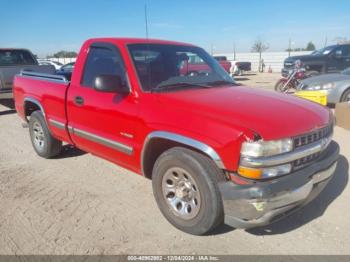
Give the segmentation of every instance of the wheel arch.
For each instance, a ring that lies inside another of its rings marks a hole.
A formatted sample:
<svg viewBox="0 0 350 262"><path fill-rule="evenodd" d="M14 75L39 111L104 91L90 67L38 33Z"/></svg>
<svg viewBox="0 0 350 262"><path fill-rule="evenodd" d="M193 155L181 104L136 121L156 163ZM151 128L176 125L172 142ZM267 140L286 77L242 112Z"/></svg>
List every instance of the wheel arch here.
<svg viewBox="0 0 350 262"><path fill-rule="evenodd" d="M25 97L24 100L24 115L27 121L28 121L28 116L29 116L35 111L40 110L43 114L45 117L45 112L41 104L37 99L30 97Z"/></svg>
<svg viewBox="0 0 350 262"><path fill-rule="evenodd" d="M343 101L345 93L349 91L350 90L350 86L348 86L344 88L340 96L340 100L339 98L340 102Z"/></svg>
<svg viewBox="0 0 350 262"><path fill-rule="evenodd" d="M176 146L180 146L194 150L207 156L221 169L225 169L224 163L218 154L213 148L206 144L197 140L184 136L170 132L164 131L153 131L146 137L141 154L141 165L142 173L145 177L150 178L152 177L152 172L154 164L159 156L165 151L171 148Z"/></svg>

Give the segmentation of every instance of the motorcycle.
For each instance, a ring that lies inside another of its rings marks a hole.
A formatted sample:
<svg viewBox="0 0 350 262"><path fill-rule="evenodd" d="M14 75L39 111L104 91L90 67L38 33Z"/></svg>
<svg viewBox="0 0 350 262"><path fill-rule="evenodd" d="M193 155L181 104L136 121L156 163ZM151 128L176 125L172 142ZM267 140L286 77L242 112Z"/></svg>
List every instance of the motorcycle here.
<svg viewBox="0 0 350 262"><path fill-rule="evenodd" d="M286 93L288 93L294 90L295 92L300 82L300 81L306 78L307 77L305 73L305 68L303 68L300 60L295 61L295 65L294 69L290 71L288 76L287 77L283 77L276 82L275 87L275 91Z"/></svg>

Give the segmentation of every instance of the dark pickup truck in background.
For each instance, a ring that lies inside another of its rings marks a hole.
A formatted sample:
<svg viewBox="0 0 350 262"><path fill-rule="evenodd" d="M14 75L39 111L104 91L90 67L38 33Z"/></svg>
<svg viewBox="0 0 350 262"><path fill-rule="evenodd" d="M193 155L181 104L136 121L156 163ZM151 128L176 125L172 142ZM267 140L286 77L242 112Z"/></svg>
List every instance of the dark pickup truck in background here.
<svg viewBox="0 0 350 262"><path fill-rule="evenodd" d="M38 62L34 56L29 50L23 49L13 49L8 48L4 49L0 49L0 99L9 99L13 97L12 91L13 83L14 76L19 73L23 70L28 71L32 71L51 74L55 72L54 66L48 65L39 65Z"/></svg>
<svg viewBox="0 0 350 262"><path fill-rule="evenodd" d="M328 46L319 50L315 51L309 55L297 56L292 56L285 59L284 63L284 67L282 70L282 75L287 76L290 70L294 69L295 61L300 60L303 67L305 67L307 76L311 76L319 74L330 73L337 73L349 67L350 67L350 44L346 44L342 45L336 45Z"/></svg>

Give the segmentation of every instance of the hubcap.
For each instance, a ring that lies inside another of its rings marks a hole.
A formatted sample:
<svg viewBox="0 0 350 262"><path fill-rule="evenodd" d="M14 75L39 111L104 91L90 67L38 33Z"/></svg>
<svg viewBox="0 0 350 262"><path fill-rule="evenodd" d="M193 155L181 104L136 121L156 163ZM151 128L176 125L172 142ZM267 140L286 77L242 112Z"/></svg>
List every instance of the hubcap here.
<svg viewBox="0 0 350 262"><path fill-rule="evenodd" d="M187 171L179 167L175 167L168 170L165 174L162 181L162 186L163 196L166 202L171 210L175 215L187 220L195 217L198 213L200 209L201 202L199 190L197 185L195 181L192 177Z"/></svg>
<svg viewBox="0 0 350 262"><path fill-rule="evenodd" d="M36 121L36 122L33 123L33 138L35 146L39 149L42 149L44 146L45 142L44 138L44 134L43 129L40 123Z"/></svg>

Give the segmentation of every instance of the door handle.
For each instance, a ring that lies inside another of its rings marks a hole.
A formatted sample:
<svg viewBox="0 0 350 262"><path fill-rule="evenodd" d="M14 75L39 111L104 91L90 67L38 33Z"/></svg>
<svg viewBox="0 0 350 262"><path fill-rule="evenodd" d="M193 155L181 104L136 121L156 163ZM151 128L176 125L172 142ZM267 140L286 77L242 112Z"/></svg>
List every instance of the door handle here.
<svg viewBox="0 0 350 262"><path fill-rule="evenodd" d="M83 97L79 96L75 96L77 97L74 97L74 100L75 104L79 105L83 105L84 104L84 100Z"/></svg>

